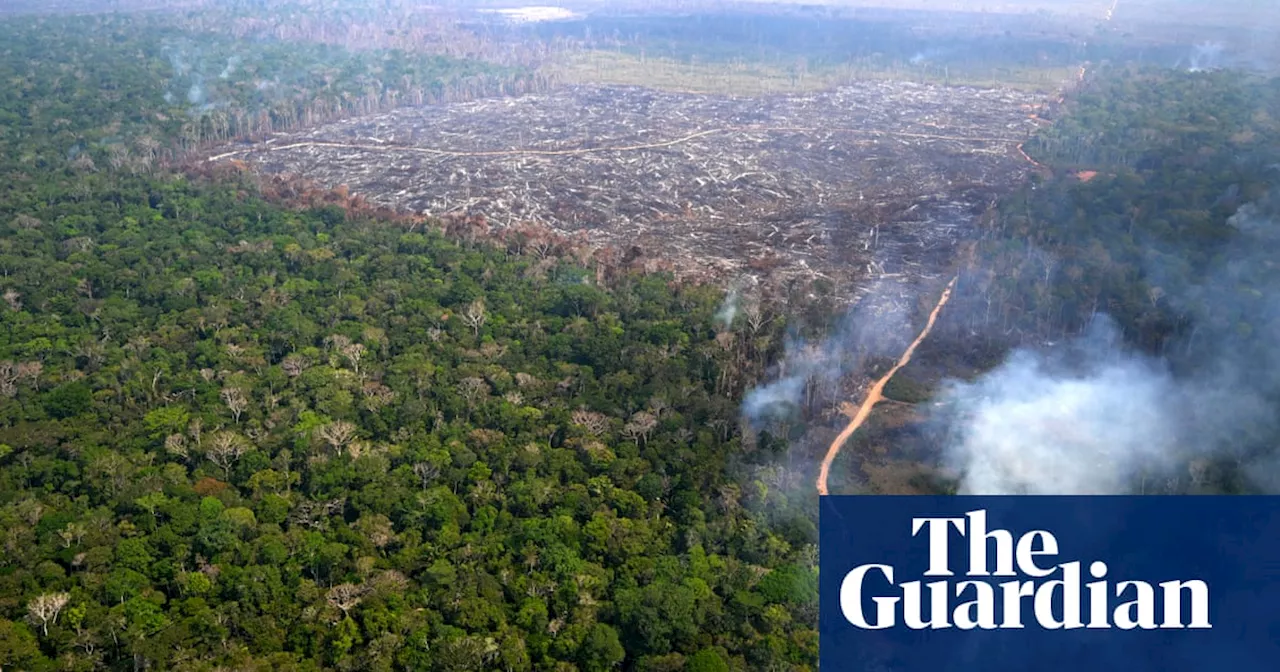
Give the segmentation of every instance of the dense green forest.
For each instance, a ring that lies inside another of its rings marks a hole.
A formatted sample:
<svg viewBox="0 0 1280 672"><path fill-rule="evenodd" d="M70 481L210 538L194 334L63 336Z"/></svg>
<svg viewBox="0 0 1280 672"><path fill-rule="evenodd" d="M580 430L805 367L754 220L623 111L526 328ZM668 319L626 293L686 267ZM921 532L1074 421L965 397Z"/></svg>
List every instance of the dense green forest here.
<svg viewBox="0 0 1280 672"><path fill-rule="evenodd" d="M380 49L351 50L309 42L288 42L252 37L241 39L186 31L163 15L17 16L0 21L0 160L25 169L48 170L84 156L76 166L144 171L203 144L255 136L348 115L375 112L401 105L463 100L482 95L524 92L546 86L545 78L524 69L427 53Z"/></svg>
<svg viewBox="0 0 1280 672"><path fill-rule="evenodd" d="M722 392L724 354L711 325L721 295L710 288L678 287L661 275L618 274L603 287L583 261L483 238L467 242L445 238L435 224L384 218L336 205L300 208L266 200L251 178L187 178L162 168L162 148L180 148L191 102L164 100L191 79L176 71L163 39L127 18L26 18L2 24L0 247L0 530L0 668L21 670L166 669L661 670L806 670L816 658L816 536L811 519L777 487L772 450L742 444L734 398ZM308 52L279 44L251 67L293 71L286 58ZM232 75L210 97L247 91ZM440 63L455 75L490 66Z"/></svg>

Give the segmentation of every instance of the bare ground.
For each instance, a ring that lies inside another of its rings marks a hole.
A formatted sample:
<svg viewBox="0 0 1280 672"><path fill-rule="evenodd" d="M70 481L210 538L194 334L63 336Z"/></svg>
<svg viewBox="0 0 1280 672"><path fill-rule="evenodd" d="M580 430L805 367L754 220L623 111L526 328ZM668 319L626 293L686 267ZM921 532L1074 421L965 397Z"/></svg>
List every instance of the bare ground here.
<svg viewBox="0 0 1280 672"><path fill-rule="evenodd" d="M209 161L243 160L264 172L300 175L330 186L346 185L374 203L431 214L482 214L497 226L535 223L565 233L584 231L597 244L639 248L670 260L686 275L734 274L825 277L852 288L868 277L936 277L953 255L957 238L993 200L1031 167L1016 149L1037 123L1029 117L1044 99L1029 92L870 81L819 93L743 98L662 92L633 87L571 87L548 94L401 110L274 136L266 142L216 149Z"/></svg>

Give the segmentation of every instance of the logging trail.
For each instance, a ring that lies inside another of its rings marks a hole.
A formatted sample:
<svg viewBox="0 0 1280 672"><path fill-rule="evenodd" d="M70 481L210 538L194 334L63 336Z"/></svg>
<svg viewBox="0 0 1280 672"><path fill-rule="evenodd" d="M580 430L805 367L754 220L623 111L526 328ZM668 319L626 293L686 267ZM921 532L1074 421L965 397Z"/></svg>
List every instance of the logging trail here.
<svg viewBox="0 0 1280 672"><path fill-rule="evenodd" d="M887 384L899 370L909 363L916 349L930 333L942 309L949 299L958 278L958 275L949 282L931 313L924 328L914 341L909 345L895 365L871 387L863 403L851 416L848 425L832 442L821 464L815 487L819 495L824 496L829 494L827 484L831 466L843 446L856 430L865 422L876 403L884 400L883 391Z"/></svg>

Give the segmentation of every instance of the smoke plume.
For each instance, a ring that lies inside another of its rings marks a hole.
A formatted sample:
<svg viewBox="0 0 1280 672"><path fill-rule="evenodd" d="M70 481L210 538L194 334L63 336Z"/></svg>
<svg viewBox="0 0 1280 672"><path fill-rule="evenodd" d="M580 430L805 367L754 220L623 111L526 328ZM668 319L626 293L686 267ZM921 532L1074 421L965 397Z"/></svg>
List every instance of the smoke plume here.
<svg viewBox="0 0 1280 672"><path fill-rule="evenodd" d="M952 383L941 396L958 418L947 458L963 473L961 494L1113 494L1126 491L1135 472L1157 466L1165 471L1179 447L1173 410L1182 391L1162 364L1126 351L1119 345L1120 331L1104 317L1065 352L1045 354L1028 351L1015 352L1004 364L973 383Z"/></svg>
<svg viewBox="0 0 1280 672"><path fill-rule="evenodd" d="M756 291L758 280L753 276L744 276L731 283L726 296L712 320L720 330L728 330L732 328L735 320L742 311L744 305L750 305L759 300Z"/></svg>
<svg viewBox="0 0 1280 672"><path fill-rule="evenodd" d="M1204 465L1213 459L1236 464L1254 488L1270 492L1280 491L1280 463L1269 445L1277 427L1274 401L1280 389L1280 302L1280 274L1270 255L1280 237L1280 199L1273 195L1262 202L1241 207L1229 221L1236 238L1221 254L1225 261L1209 271L1204 282L1175 289L1167 298L1179 311L1192 316L1196 326L1168 359L1155 359L1125 348L1115 324L1101 316L1082 337L1053 350L1017 350L999 367L971 383L951 382L937 400L949 435L944 451L946 463L960 474L962 494L1112 494L1186 491L1204 483ZM1157 279L1170 270L1153 268L1147 275Z"/></svg>
<svg viewBox="0 0 1280 672"><path fill-rule="evenodd" d="M200 105L204 103L205 99L205 94L203 84L203 77L199 73L195 73L192 78L192 83L187 94L187 99L190 104L195 105Z"/></svg>
<svg viewBox="0 0 1280 672"><path fill-rule="evenodd" d="M830 336L820 341L792 338L787 343L784 358L776 368L770 382L758 386L747 394L742 405L742 413L757 428L767 421L790 416L803 404L807 387L824 396L837 394L840 382L850 373L862 369L868 358L892 354L896 356L914 336L904 298L915 295L897 282L881 281L845 315Z"/></svg>
<svg viewBox="0 0 1280 672"><path fill-rule="evenodd" d="M205 64L201 49L181 41L175 42L166 41L162 46L162 52L168 59L174 75L171 85L179 91L186 86L185 98L189 106L188 113L193 116L217 106L210 99L210 88L206 85ZM234 73L240 62L239 56L231 56L219 76L224 80ZM164 94L165 102L172 103L179 98L172 89Z"/></svg>
<svg viewBox="0 0 1280 672"><path fill-rule="evenodd" d="M722 329L727 329L731 327L739 309L741 297L739 288L735 286L731 288L714 318L715 323Z"/></svg>
<svg viewBox="0 0 1280 672"><path fill-rule="evenodd" d="M1189 72L1199 72L1218 68L1220 66L1224 45L1214 42L1206 42L1194 46L1190 57Z"/></svg>
<svg viewBox="0 0 1280 672"><path fill-rule="evenodd" d="M232 56L227 59L226 65L219 75L219 79L228 79L237 69L241 61L240 56Z"/></svg>

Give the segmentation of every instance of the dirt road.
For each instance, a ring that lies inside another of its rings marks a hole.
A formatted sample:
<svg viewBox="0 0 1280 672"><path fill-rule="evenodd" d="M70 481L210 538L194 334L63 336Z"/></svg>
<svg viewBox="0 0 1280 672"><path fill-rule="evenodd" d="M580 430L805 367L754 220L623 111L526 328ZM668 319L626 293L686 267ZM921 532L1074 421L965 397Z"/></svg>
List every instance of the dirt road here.
<svg viewBox="0 0 1280 672"><path fill-rule="evenodd" d="M819 496L829 495L827 485L830 468L844 444L849 438L866 420L875 404L884 399L883 394L884 387L900 369L909 363L915 350L930 333L941 310L948 301L959 276L949 282L931 313L923 330L904 352L893 368L889 371L873 385L864 401L845 428L832 442L821 464L819 475L816 482L816 486Z"/></svg>

